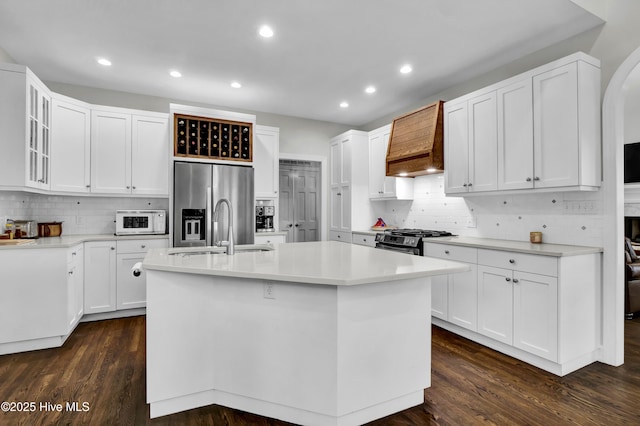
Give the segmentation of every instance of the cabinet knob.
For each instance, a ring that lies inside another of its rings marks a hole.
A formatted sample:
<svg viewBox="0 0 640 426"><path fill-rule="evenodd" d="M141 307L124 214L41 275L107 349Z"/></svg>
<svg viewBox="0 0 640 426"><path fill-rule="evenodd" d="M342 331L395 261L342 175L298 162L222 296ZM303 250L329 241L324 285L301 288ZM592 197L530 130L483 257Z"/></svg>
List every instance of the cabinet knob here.
<svg viewBox="0 0 640 426"><path fill-rule="evenodd" d="M513 283L517 283L516 284L520 281L518 279L514 278L513 281Z"/></svg>
<svg viewBox="0 0 640 426"><path fill-rule="evenodd" d="M111 250L115 250L115 247L110 247Z"/></svg>
<svg viewBox="0 0 640 426"><path fill-rule="evenodd" d="M76 252L72 252L72 256L76 256L78 254Z"/></svg>
<svg viewBox="0 0 640 426"><path fill-rule="evenodd" d="M509 263L514 264L515 263L515 259L509 259Z"/></svg>
<svg viewBox="0 0 640 426"><path fill-rule="evenodd" d="M276 194L279 192L276 190L273 192Z"/></svg>
<svg viewBox="0 0 640 426"><path fill-rule="evenodd" d="M69 275L73 275L74 271L72 270L68 272Z"/></svg>
<svg viewBox="0 0 640 426"><path fill-rule="evenodd" d="M463 187L467 187L468 186L466 182L465 184L464 182Z"/></svg>
<svg viewBox="0 0 640 426"><path fill-rule="evenodd" d="M504 279L508 282L512 281L511 280L511 278L507 277Z"/></svg>
<svg viewBox="0 0 640 426"><path fill-rule="evenodd" d="M295 224L295 227L299 227L299 224Z"/></svg>
<svg viewBox="0 0 640 426"><path fill-rule="evenodd" d="M536 177L538 176L534 177L535 182L536 181L539 181L540 179L540 177Z"/></svg>
<svg viewBox="0 0 640 426"><path fill-rule="evenodd" d="M472 183L470 183L469 182L468 187L471 187L472 185Z"/></svg>
<svg viewBox="0 0 640 426"><path fill-rule="evenodd" d="M290 229L293 225L292 224L288 224L288 226Z"/></svg>
<svg viewBox="0 0 640 426"><path fill-rule="evenodd" d="M135 190L136 188L136 186L133 186L132 189Z"/></svg>
<svg viewBox="0 0 640 426"><path fill-rule="evenodd" d="M529 177L527 177L526 180L527 182L531 182L533 180Z"/></svg>
<svg viewBox="0 0 640 426"><path fill-rule="evenodd" d="M143 249L147 248L146 247L146 245L142 244L141 247Z"/></svg>
<svg viewBox="0 0 640 426"><path fill-rule="evenodd" d="M444 253L448 255L449 253L450 255L450 251L449 250L445 250Z"/></svg>
<svg viewBox="0 0 640 426"><path fill-rule="evenodd" d="M126 189L130 189L130 186L126 186Z"/></svg>
<svg viewBox="0 0 640 426"><path fill-rule="evenodd" d="M338 235L337 238L340 239L341 237L341 235Z"/></svg>
<svg viewBox="0 0 640 426"><path fill-rule="evenodd" d="M337 193L337 196L341 196L343 194L341 193Z"/></svg>

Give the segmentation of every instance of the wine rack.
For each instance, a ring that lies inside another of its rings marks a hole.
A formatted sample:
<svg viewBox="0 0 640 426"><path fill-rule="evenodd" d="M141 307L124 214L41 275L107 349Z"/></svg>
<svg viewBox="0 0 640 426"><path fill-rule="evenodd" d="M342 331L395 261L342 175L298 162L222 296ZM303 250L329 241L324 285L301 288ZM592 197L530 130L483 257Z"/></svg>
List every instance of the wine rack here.
<svg viewBox="0 0 640 426"><path fill-rule="evenodd" d="M215 159L251 162L252 158L253 127L252 123L239 122L186 115L174 114L174 156L207 159Z"/></svg>

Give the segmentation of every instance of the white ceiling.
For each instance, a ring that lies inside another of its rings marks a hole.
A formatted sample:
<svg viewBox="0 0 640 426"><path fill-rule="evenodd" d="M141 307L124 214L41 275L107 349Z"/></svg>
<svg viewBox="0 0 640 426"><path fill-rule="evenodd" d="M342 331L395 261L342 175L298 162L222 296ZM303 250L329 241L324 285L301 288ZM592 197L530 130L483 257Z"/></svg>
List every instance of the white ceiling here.
<svg viewBox="0 0 640 426"><path fill-rule="evenodd" d="M532 52L599 25L603 22L568 0L173 0L3 0L0 4L0 46L19 64L27 65L43 80L143 94L241 109L290 115L358 126L416 103L450 86L503 65ZM261 24L270 24L276 33L270 40L256 35ZM108 68L97 65L96 57L108 57L114 64ZM399 67L409 62L415 70L409 75L400 75ZM168 76L171 69L181 70L183 77L178 79ZM243 84L242 89L232 89L229 84L236 79ZM371 95L364 92L367 85L374 85L378 90ZM351 105L345 109L339 107L341 100Z"/></svg>

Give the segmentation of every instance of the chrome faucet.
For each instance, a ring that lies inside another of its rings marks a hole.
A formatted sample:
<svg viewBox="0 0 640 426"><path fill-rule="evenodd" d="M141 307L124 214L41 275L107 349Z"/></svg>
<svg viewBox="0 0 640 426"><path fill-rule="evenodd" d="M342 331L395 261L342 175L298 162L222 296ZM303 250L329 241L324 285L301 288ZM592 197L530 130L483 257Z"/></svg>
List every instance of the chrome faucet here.
<svg viewBox="0 0 640 426"><path fill-rule="evenodd" d="M227 255L234 255L235 252L234 247L233 224L233 215L231 203L227 198L222 198L215 204L213 221L217 223L221 204L227 204L229 217L228 234L227 238L228 240L228 246L226 251ZM215 244L219 246L222 245L222 241L217 241Z"/></svg>

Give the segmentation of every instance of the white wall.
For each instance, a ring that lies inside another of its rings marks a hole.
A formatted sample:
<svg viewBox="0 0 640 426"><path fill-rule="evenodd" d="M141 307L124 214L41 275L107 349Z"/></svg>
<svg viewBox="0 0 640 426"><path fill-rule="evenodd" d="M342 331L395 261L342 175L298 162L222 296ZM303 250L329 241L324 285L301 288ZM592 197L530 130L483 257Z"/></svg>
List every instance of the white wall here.
<svg viewBox="0 0 640 426"><path fill-rule="evenodd" d="M4 224L6 218L19 220L23 219L41 222L63 221L63 234L68 235L91 234L115 234L115 211L119 209L168 209L168 199L156 198L95 197L89 197L59 196L0 191L0 224Z"/></svg>
<svg viewBox="0 0 640 426"><path fill-rule="evenodd" d="M396 225L401 227L431 229L448 231L458 235L525 241L529 241L529 231L539 231L543 233L543 241L549 243L601 246L603 229L602 206L599 192L578 192L511 195L486 195L470 197L447 197L444 193L444 180L442 174L414 178L414 201L392 201L374 202L374 215L371 219L382 217L388 225Z"/></svg>

